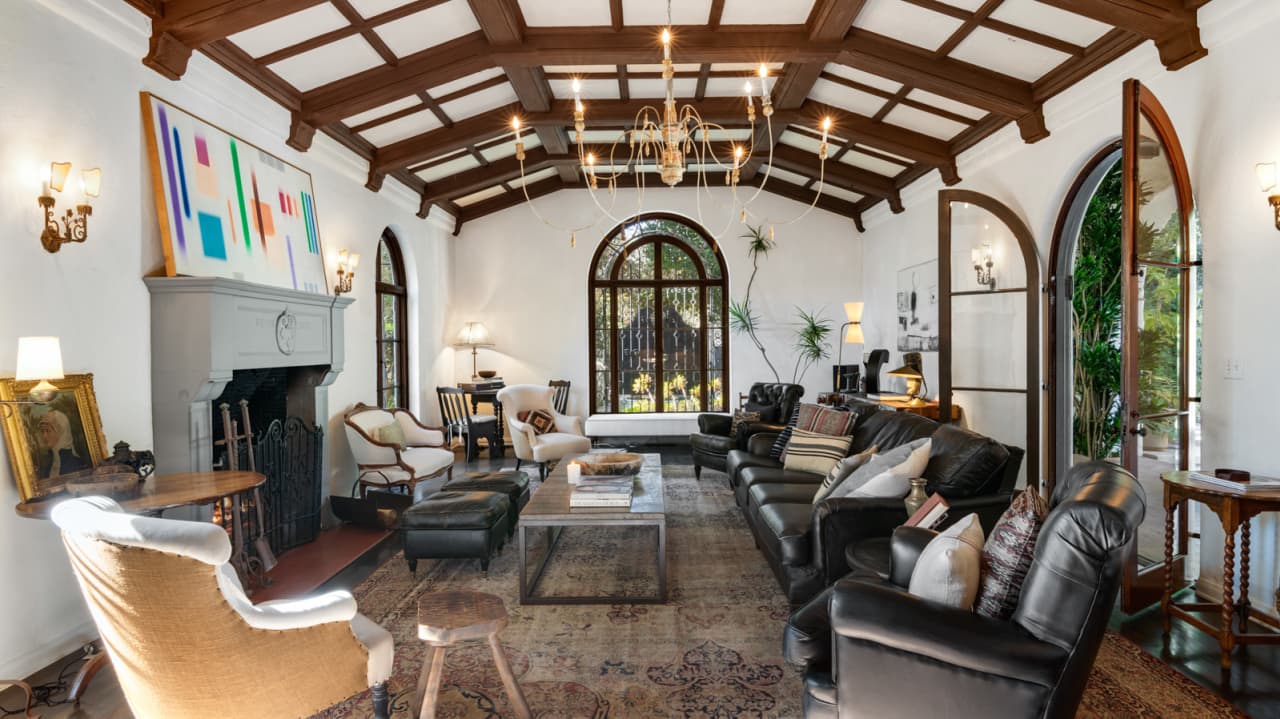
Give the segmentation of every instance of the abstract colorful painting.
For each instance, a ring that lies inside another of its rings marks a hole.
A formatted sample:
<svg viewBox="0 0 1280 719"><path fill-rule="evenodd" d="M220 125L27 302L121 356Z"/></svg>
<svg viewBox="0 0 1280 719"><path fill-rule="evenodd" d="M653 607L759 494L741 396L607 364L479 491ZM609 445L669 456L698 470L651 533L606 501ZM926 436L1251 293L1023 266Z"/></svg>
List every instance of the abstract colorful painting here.
<svg viewBox="0 0 1280 719"><path fill-rule="evenodd" d="M141 99L167 275L216 276L322 294L328 292L311 177L304 171L145 91Z"/></svg>

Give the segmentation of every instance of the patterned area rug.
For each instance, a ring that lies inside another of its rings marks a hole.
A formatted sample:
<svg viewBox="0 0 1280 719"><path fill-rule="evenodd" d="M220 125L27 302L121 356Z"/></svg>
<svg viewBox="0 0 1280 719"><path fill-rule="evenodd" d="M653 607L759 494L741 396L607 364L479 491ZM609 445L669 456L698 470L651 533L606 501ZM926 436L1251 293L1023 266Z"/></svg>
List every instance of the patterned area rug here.
<svg viewBox="0 0 1280 719"><path fill-rule="evenodd" d="M513 541L494 560L486 577L475 561L421 561L415 578L399 556L378 569L354 591L362 612L392 631L396 644L395 673L390 686L396 695L396 718L409 717L408 703L426 652L416 633L416 597L423 592L461 589L488 592L503 597L512 620L500 638L534 715L545 719L592 719L644 717L730 718L800 717L800 673L781 659L781 630L789 609L724 484L713 473L701 483L694 481L691 466L664 466L668 520L669 603L662 605L521 606L518 601L516 548ZM1079 717L1242 717L1223 699L1203 689L1118 635L1108 632ZM653 592L653 532L604 528L567 528L542 583L546 590L561 593ZM474 644L448 650L438 717L513 717L486 645ZM317 715L326 719L372 716L367 694Z"/></svg>

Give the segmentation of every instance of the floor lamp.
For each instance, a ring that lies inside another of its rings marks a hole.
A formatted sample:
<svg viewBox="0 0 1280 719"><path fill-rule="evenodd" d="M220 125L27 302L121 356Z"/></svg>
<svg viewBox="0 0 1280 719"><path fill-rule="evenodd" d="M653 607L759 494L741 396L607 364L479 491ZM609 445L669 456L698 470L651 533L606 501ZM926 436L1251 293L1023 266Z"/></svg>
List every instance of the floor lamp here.
<svg viewBox="0 0 1280 719"><path fill-rule="evenodd" d="M843 382L844 377L842 356L844 343L861 344L865 342L862 330L861 316L863 312L864 302L849 302L844 305L847 317L847 321L841 325L840 332L843 336L839 347L834 391L844 391ZM856 387L851 389L856 391Z"/></svg>

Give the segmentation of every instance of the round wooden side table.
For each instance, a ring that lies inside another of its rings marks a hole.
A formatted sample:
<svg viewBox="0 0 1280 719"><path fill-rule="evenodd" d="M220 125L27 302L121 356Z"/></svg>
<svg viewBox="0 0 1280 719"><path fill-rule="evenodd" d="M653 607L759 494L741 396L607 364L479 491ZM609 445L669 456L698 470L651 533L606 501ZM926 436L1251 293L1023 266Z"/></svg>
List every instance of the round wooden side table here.
<svg viewBox="0 0 1280 719"><path fill-rule="evenodd" d="M531 719L531 713L498 639L498 633L509 624L508 615L501 597L486 593L458 591L425 594L419 598L418 607L419 638L428 644L416 691L413 715L423 719L434 719L447 648L466 641L483 639L487 641L510 701L519 719Z"/></svg>

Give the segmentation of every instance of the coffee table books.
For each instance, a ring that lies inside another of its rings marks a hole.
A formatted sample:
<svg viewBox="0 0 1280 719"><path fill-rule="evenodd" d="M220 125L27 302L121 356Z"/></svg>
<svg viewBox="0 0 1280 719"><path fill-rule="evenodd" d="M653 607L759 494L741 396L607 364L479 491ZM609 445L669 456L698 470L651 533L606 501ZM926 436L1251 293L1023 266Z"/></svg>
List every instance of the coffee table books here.
<svg viewBox="0 0 1280 719"><path fill-rule="evenodd" d="M633 481L631 477L592 477L586 476L581 479L580 483L572 488L569 504L571 508L588 507L630 507L633 490Z"/></svg>

